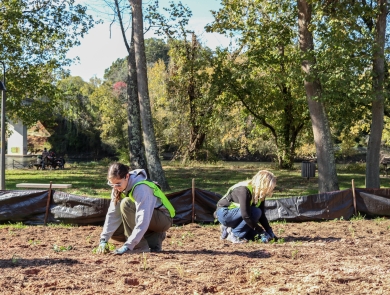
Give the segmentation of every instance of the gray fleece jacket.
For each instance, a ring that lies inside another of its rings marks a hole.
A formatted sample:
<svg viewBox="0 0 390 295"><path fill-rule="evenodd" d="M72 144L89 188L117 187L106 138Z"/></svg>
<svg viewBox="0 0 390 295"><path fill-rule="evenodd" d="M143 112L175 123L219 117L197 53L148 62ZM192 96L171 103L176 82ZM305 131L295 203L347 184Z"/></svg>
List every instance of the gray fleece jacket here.
<svg viewBox="0 0 390 295"><path fill-rule="evenodd" d="M125 244L131 251L138 244L144 235L148 228L153 214L154 208L161 206L161 201L153 195L153 190L146 185L137 185L133 192L133 197L135 201L136 211L135 221L136 221L135 227L125 243ZM101 235L101 239L108 241L121 224L122 220L120 209L120 202L118 202L116 206L114 202L115 199L114 188L111 194L111 202L106 216L105 221ZM123 193L127 196L128 194L136 183L147 179L146 171L142 169L137 169L129 172L130 175L127 186Z"/></svg>

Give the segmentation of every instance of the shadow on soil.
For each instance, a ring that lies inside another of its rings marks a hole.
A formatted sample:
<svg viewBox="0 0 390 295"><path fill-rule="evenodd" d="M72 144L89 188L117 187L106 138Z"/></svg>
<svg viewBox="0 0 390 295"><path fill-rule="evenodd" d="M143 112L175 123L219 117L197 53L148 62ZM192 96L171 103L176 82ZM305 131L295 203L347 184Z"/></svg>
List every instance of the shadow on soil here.
<svg viewBox="0 0 390 295"><path fill-rule="evenodd" d="M13 257L9 259L0 259L0 269L6 268L27 267L35 266L37 267L46 265L63 264L67 265L79 263L79 261L78 260L70 259L26 259L15 257Z"/></svg>
<svg viewBox="0 0 390 295"><path fill-rule="evenodd" d="M285 242L295 242L293 241L299 242L297 241L304 242L337 242L341 240L341 238L327 237L326 238L322 237L313 237L295 236L285 236L287 237L283 237Z"/></svg>
<svg viewBox="0 0 390 295"><path fill-rule="evenodd" d="M227 251L221 252L213 250L208 250L204 249L206 250L198 250L190 251L182 250L184 251L175 250L165 251L162 253L171 254L186 254L191 255L208 254L213 256L218 255L230 256L234 255L238 256L242 256L250 258L268 258L272 256L268 253L268 252L260 250L252 251L239 251L225 252Z"/></svg>

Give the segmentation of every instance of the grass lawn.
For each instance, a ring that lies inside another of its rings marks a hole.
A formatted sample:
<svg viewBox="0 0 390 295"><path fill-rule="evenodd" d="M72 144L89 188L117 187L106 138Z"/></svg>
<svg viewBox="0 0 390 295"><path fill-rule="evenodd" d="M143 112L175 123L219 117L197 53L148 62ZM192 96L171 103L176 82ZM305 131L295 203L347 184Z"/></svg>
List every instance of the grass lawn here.
<svg viewBox="0 0 390 295"><path fill-rule="evenodd" d="M163 161L162 163L170 188L165 194L191 188L193 178L196 188L212 191L223 195L229 187L237 182L251 178L258 170L265 169L274 173L277 177L277 185L273 197L276 198L309 195L318 193L317 177L307 179L301 177L300 163L296 163L293 170L282 170L275 168L275 163L253 162L218 162L213 164L201 163L195 163L187 166L183 166L176 162ZM109 164L106 160L101 162L94 162L66 164L64 170L51 170L19 169L6 170L6 190L16 190L16 184L24 182L33 183L71 183L73 188L64 190L68 193L78 195L109 198L111 190L106 184L106 175ZM338 164L337 169L340 190L351 188L351 182L354 178L355 187L365 187L365 164ZM381 175L381 187L386 188L390 187L390 179Z"/></svg>

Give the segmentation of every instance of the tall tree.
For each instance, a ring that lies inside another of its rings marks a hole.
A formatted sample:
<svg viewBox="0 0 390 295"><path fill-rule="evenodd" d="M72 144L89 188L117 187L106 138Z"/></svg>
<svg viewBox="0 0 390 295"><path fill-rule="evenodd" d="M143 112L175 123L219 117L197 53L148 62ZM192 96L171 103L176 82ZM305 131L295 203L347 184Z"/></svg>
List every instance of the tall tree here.
<svg viewBox="0 0 390 295"><path fill-rule="evenodd" d="M384 54L387 22L388 6L388 1L384 0L377 0L377 5L378 13L376 14L375 27L375 39L373 51L372 67L373 75L373 89L375 97L373 98L371 110L372 114L372 120L368 144L366 162L366 188L380 188L380 151L382 135L384 124L384 89L385 67L385 56ZM361 1L365 4L367 1Z"/></svg>
<svg viewBox="0 0 390 295"><path fill-rule="evenodd" d="M171 99L180 103L182 107L180 111L189 123L188 142L183 147L181 153L183 164L188 160L194 160L199 159L199 154L204 144L215 105L215 96L211 87L210 82L211 63L210 62L212 54L210 50L201 46L194 32L187 29L188 22L192 14L189 8L181 3L175 4L172 2L169 8L164 8L169 14L168 18L158 12L158 7L157 3L149 7L149 16L152 22L157 28L157 34L162 35L168 38L170 60L168 80L168 92Z"/></svg>
<svg viewBox="0 0 390 295"><path fill-rule="evenodd" d="M267 130L274 140L276 148L276 156L280 168L291 168L294 162L295 150L298 144L298 137L303 128L308 126L309 117L303 91L298 81L302 80L302 75L298 61L298 51L296 47L296 34L295 30L296 14L292 3L282 5L278 2L270 1L260 1L244 2L238 1L222 1L223 8L214 13L215 21L208 29L229 35L236 33L239 36L236 41L236 50L217 50L218 62L215 62L214 79L225 94L226 107L233 106L235 102L240 102L248 112L254 117L257 124Z"/></svg>
<svg viewBox="0 0 390 295"><path fill-rule="evenodd" d="M339 190L334 153L332 138L328 118L324 104L320 101L321 97L321 84L314 70L314 66L316 62L314 54L314 48L313 35L309 28L311 24L312 16L312 6L310 2L305 0L297 0L298 12L299 47L302 52L303 57L302 62L302 69L306 76L304 83L312 125L316 150L318 169L318 184L320 193Z"/></svg>
<svg viewBox="0 0 390 295"><path fill-rule="evenodd" d="M132 10L133 23L134 41L134 46L136 66L137 76L137 83L138 95L140 103L140 110L143 134L146 158L150 177L158 182L163 189L169 189L169 186L164 174L159 157L154 131L149 96L148 86L146 57L145 52L143 23L142 0L129 0Z"/></svg>
<svg viewBox="0 0 390 295"><path fill-rule="evenodd" d="M188 128L186 144L183 148L182 155L181 153L183 164L189 160L196 160L201 159L200 151L202 150L208 133L211 122L212 116L216 102L210 82L211 78L210 72L211 62L211 51L202 47L199 43L195 34L191 32L191 40L187 40L185 35L184 40L171 40L170 44L171 48L170 52L171 62L169 66L168 77L168 93L170 99L176 101L183 111L183 119L188 121Z"/></svg>

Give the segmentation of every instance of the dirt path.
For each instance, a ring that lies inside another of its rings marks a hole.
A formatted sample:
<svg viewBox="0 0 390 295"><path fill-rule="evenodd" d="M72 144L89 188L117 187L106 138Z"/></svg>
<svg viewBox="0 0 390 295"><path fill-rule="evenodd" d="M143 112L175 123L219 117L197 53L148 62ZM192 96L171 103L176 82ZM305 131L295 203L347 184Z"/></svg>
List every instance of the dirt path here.
<svg viewBox="0 0 390 295"><path fill-rule="evenodd" d="M33 226L20 229L9 227L0 229L1 234L0 285L1 294L178 294L361 294L390 294L390 220L378 219L372 220L293 223L273 223L274 232L285 240L281 244L265 244L251 243L238 245L219 240L219 227L194 224L171 228L167 238L164 242L164 252L118 256L93 254L92 250L98 243L101 227L95 226L73 227L74 228Z"/></svg>

